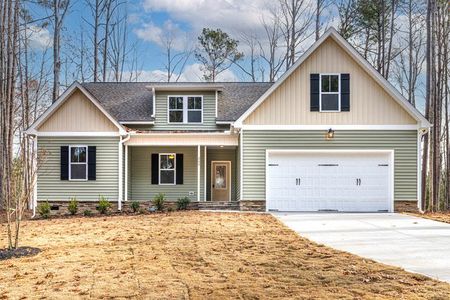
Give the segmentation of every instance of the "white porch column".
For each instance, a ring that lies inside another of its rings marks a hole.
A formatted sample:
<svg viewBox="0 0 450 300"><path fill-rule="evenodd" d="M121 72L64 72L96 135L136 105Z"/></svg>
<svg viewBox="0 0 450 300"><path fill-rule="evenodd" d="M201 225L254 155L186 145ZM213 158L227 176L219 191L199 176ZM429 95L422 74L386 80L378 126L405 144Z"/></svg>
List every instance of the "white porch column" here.
<svg viewBox="0 0 450 300"><path fill-rule="evenodd" d="M200 165L201 159L201 148L199 144L197 147L197 201L200 201L200 177L201 163Z"/></svg>
<svg viewBox="0 0 450 300"><path fill-rule="evenodd" d="M118 147L118 192L118 210L120 210L122 209L122 205L121 203L123 195L123 191L122 190L123 186L122 181L122 162L123 164L122 157L123 153L122 148L122 137L121 135L119 140Z"/></svg>
<svg viewBox="0 0 450 300"><path fill-rule="evenodd" d="M204 146L204 201L208 200L207 199L207 146Z"/></svg>
<svg viewBox="0 0 450 300"><path fill-rule="evenodd" d="M125 145L125 179L125 196L124 194L125 201L128 201L128 145Z"/></svg>

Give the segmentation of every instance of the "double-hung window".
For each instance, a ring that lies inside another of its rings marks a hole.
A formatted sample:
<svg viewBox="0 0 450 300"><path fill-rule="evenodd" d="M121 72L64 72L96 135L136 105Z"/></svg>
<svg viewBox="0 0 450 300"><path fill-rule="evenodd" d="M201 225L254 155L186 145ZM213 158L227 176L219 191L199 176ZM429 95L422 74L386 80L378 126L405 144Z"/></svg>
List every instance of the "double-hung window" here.
<svg viewBox="0 0 450 300"><path fill-rule="evenodd" d="M163 153L159 154L159 184L164 185L175 185L176 183L176 154L172 153Z"/></svg>
<svg viewBox="0 0 450 300"><path fill-rule="evenodd" d="M88 170L87 161L87 146L70 146L69 153L69 180L87 180L87 174Z"/></svg>
<svg viewBox="0 0 450 300"><path fill-rule="evenodd" d="M341 110L340 95L340 74L320 74L320 111L325 112L338 112Z"/></svg>
<svg viewBox="0 0 450 300"><path fill-rule="evenodd" d="M168 96L168 123L202 123L203 107L203 100L202 96Z"/></svg>

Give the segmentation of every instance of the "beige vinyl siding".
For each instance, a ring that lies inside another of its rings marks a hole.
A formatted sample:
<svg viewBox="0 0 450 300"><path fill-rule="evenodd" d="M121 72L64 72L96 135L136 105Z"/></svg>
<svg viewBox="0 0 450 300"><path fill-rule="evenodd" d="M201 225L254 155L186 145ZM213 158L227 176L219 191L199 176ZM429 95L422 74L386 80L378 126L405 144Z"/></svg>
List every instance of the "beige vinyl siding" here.
<svg viewBox="0 0 450 300"><path fill-rule="evenodd" d="M38 151L42 162L38 169L37 192L39 201L64 201L69 200L69 197L75 197L80 201L97 201L100 194L106 197L111 201L117 201L118 197L118 145L119 139L115 137L86 137L80 138L38 137ZM96 146L96 180L86 181L76 181L60 180L60 146L79 145Z"/></svg>
<svg viewBox="0 0 450 300"><path fill-rule="evenodd" d="M197 201L197 146L193 147L158 147L138 146L134 147L130 146L129 151L131 171L131 182L130 196L129 200L135 200L142 201L151 200L157 193L164 193L169 201L177 200L178 198L187 196L193 201ZM151 153L184 153L184 179L182 185L155 185L151 184ZM203 172L204 174L204 147L201 147L200 172L200 200L203 201L204 185ZM189 195L191 191L195 194Z"/></svg>
<svg viewBox="0 0 450 300"><path fill-rule="evenodd" d="M45 122L38 128L38 131L43 132L90 132L94 131L101 132L117 132L118 128L80 91L76 90L72 94Z"/></svg>
<svg viewBox="0 0 450 300"><path fill-rule="evenodd" d="M211 200L211 161L231 161L231 201L236 201L236 150L234 149L212 148L207 150L207 200Z"/></svg>
<svg viewBox="0 0 450 300"><path fill-rule="evenodd" d="M172 92L162 91L156 91L156 107L155 124L151 130L217 130L224 127L219 127L215 124L216 120L215 113L215 92L208 91L188 92L182 92L176 91ZM180 96L183 95L203 96L203 120L202 124L196 123L190 124L168 123L168 96Z"/></svg>
<svg viewBox="0 0 450 300"><path fill-rule="evenodd" d="M417 123L393 98L336 43L332 38L329 38L299 67L245 120L243 124L260 125L348 125L354 124L359 125L408 125ZM310 111L310 73L350 73L350 112L327 113L315 112Z"/></svg>
<svg viewBox="0 0 450 300"><path fill-rule="evenodd" d="M395 162L394 187L394 194L395 200L417 200L417 131L335 131L335 138L331 141L324 140L325 131L257 131L243 130L243 200L265 200L265 161L266 149L394 149Z"/></svg>

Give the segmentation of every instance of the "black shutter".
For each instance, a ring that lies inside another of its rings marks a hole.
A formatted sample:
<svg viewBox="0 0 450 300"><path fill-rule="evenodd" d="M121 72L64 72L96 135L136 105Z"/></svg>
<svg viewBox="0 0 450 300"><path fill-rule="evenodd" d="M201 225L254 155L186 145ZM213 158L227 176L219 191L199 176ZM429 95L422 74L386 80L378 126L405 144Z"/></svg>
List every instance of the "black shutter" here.
<svg viewBox="0 0 450 300"><path fill-rule="evenodd" d="M61 146L60 149L60 179L63 180L68 180L69 178L69 147L67 146Z"/></svg>
<svg viewBox="0 0 450 300"><path fill-rule="evenodd" d="M184 171L183 164L183 154L176 154L176 184L183 184L183 175Z"/></svg>
<svg viewBox="0 0 450 300"><path fill-rule="evenodd" d="M341 74L341 111L350 111L350 74Z"/></svg>
<svg viewBox="0 0 450 300"><path fill-rule="evenodd" d="M96 146L88 146L88 180L96 180Z"/></svg>
<svg viewBox="0 0 450 300"><path fill-rule="evenodd" d="M318 74L310 74L310 111L319 111L319 102L320 88L319 84L320 80L319 79L320 75Z"/></svg>
<svg viewBox="0 0 450 300"><path fill-rule="evenodd" d="M154 153L152 154L151 163L151 184L159 184L159 155L158 153Z"/></svg>

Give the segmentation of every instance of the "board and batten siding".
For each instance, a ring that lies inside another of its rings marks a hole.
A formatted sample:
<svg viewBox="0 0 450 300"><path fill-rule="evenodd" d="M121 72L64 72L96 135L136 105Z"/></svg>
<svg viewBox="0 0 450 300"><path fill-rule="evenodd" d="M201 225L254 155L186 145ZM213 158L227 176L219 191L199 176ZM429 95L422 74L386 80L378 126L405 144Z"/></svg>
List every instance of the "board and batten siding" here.
<svg viewBox="0 0 450 300"><path fill-rule="evenodd" d="M274 91L261 105L244 120L244 124L253 125L375 125L414 125L418 122L412 117L362 68L330 36L325 42L321 45L278 87ZM310 112L310 77L311 73L350 73L350 111L337 113Z"/></svg>
<svg viewBox="0 0 450 300"><path fill-rule="evenodd" d="M102 111L98 108L80 91L76 89L70 96L51 116L51 117L42 124L38 129L38 131L45 132L117 132L118 128L106 117Z"/></svg>
<svg viewBox="0 0 450 300"><path fill-rule="evenodd" d="M145 201L152 200L157 193L164 193L168 201L175 201L179 198L187 196L192 201L197 201L197 147L172 147L134 146L129 147L128 151L129 157L129 168L130 177L129 184L129 200ZM151 183L151 157L152 153L184 153L183 161L184 169L183 184L179 185L157 185ZM204 189L204 147L200 147L201 152L200 167L200 200L203 201ZM193 192L193 195L189 195L189 192Z"/></svg>
<svg viewBox="0 0 450 300"><path fill-rule="evenodd" d="M243 130L243 196L243 200L265 200L265 171L266 149L364 149L368 150L381 149L393 149L395 161L394 168L394 200L417 200L417 131L412 130L390 131L375 131L357 130L353 131L337 130L334 139L329 141L325 140L325 131L298 131L266 130L262 131L250 130Z"/></svg>
<svg viewBox="0 0 450 300"><path fill-rule="evenodd" d="M97 201L100 195L107 197L109 201L117 201L118 197L118 149L119 137L38 137L38 151L41 161L38 168L37 191L38 201L68 201L70 197L76 197L78 201ZM60 146L79 145L96 146L96 180L82 181L78 181L60 180Z"/></svg>
<svg viewBox="0 0 450 300"><path fill-rule="evenodd" d="M216 125L216 118L215 114L216 110L215 105L216 100L215 97L215 92L207 91L199 91L185 92L175 91L171 92L165 91L156 91L156 106L155 125L150 129L155 130L216 130L219 128L223 128ZM203 123L197 123L185 124L181 123L168 123L168 97L171 96L203 96Z"/></svg>
<svg viewBox="0 0 450 300"><path fill-rule="evenodd" d="M230 169L231 175L231 191L230 189L231 197L231 201L236 201L236 169L237 171L236 150L234 149L212 148L207 150L207 200L211 200L211 161L231 161L231 171Z"/></svg>

